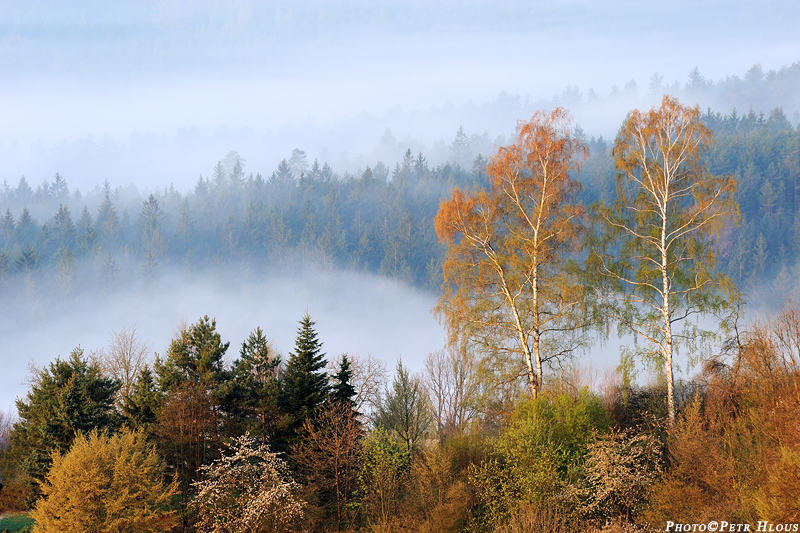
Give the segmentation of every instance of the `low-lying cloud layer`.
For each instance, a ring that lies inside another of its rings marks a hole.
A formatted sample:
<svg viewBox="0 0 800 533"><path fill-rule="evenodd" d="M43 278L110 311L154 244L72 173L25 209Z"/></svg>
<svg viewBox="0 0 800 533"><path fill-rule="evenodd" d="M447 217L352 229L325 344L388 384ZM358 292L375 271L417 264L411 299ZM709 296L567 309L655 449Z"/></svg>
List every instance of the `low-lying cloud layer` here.
<svg viewBox="0 0 800 533"><path fill-rule="evenodd" d="M107 346L110 333L135 325L141 337L147 340L154 351L163 355L180 325L196 323L204 314L214 318L223 341L232 343L225 357L229 361L238 357L241 343L259 325L285 359L293 349L299 321L307 311L314 321L324 350L330 359L343 353L373 356L384 361L391 370L399 357L412 369L419 369L427 353L443 348L445 332L430 312L436 296L418 291L402 283L364 274L309 271L303 275L259 279L257 272L249 275L255 281L243 281L240 274L206 277L165 276L156 287L146 290L120 290L106 297L66 308L46 302L34 318L25 314L26 303L21 301L5 301L0 316L0 360L4 364L0 376L0 411L10 407L16 397L24 397L28 389L26 379L28 362L44 366L59 356L66 359L77 345L87 352Z"/></svg>

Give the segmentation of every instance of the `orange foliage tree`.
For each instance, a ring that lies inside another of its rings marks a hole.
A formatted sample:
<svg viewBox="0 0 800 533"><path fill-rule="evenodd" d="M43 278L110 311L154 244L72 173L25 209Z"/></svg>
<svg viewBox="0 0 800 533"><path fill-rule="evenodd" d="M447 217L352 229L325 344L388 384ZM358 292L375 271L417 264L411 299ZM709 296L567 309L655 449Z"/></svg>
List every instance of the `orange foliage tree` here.
<svg viewBox="0 0 800 533"><path fill-rule="evenodd" d="M516 143L500 148L488 166L491 185L489 190L454 190L450 199L442 202L435 220L437 235L448 247L443 269L445 286L435 311L444 319L452 344L467 344L488 354L506 356L525 377L532 396L536 397L542 389L543 363L572 353L576 347L575 334L579 329L582 291L576 277L567 267L566 256L578 245L583 208L573 200L581 185L572 177L587 153L586 147L571 134L571 118L565 110L558 108L550 113L538 112L528 121L518 123Z"/></svg>

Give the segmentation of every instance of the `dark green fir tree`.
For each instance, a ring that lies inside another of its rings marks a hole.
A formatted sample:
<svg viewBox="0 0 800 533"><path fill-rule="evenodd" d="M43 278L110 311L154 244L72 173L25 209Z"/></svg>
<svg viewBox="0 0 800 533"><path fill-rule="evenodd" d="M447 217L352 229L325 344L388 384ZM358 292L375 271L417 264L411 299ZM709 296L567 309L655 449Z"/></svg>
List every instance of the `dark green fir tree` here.
<svg viewBox="0 0 800 533"><path fill-rule="evenodd" d="M248 431L261 437L263 442L275 434L275 424L278 417L277 403L279 386L277 378L281 360L279 355L272 349L261 328L257 327L242 344L240 358L233 362L233 377L228 388L228 402L226 408L240 420L243 427L239 428L241 432Z"/></svg>
<svg viewBox="0 0 800 533"><path fill-rule="evenodd" d="M141 429L149 433L152 425L156 423L159 409L162 403L162 397L149 366L145 365L137 377L130 395L124 397L121 407L122 412L128 424L135 429Z"/></svg>
<svg viewBox="0 0 800 533"><path fill-rule="evenodd" d="M291 442L306 420L314 417L322 404L328 398L329 390L328 378L324 370L327 363L325 355L322 351L322 344L318 338L310 316L306 314L301 320L294 352L291 354L282 377L279 399L279 406L284 415L283 426L285 437Z"/></svg>
<svg viewBox="0 0 800 533"><path fill-rule="evenodd" d="M354 399L356 395L356 391L351 382L353 376L353 372L351 367L351 363L346 354L344 354L339 364L336 372L332 377L334 382L331 388L330 398L332 402L344 403L352 408L356 405Z"/></svg>

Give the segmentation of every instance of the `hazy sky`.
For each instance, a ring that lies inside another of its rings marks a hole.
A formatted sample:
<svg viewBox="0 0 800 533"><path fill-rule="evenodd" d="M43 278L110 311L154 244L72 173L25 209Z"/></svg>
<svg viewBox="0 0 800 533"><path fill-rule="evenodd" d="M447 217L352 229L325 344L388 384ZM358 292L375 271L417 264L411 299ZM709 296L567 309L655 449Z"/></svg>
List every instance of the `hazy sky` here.
<svg viewBox="0 0 800 533"><path fill-rule="evenodd" d="M800 2L760 0L485 1L357 0L316 1L144 0L135 2L0 0L0 179L15 185L23 174L34 187L59 171L71 186L87 190L106 178L115 186L132 181L145 188L173 184L185 192L233 148L248 162L245 171L268 175L296 146L342 170L345 161L360 166L388 127L397 140L450 141L461 123L469 133L511 134L518 116L493 111L520 107L496 105L499 101L547 102L570 86L604 95L633 81L644 91L653 72L664 76L664 83L684 82L694 66L710 81L744 73L757 62L765 71L800 61ZM319 328L331 351L376 351L393 361L398 354L419 360L442 343L442 333L429 313L434 296L387 293L384 285L372 279L343 309L330 308L336 300L320 298L313 285L304 284L305 298L246 300L248 321L235 314L241 295L226 294L198 302L199 288L174 288L169 316L156 316L132 303L127 313L82 317L81 327L70 326L68 317L55 328L22 333L8 329L0 353L5 373L12 358L18 372L27 358L26 341L52 338L52 345L32 353L42 364L80 344L88 348L101 346L111 331L139 322L156 350L162 350L179 319L195 321L203 314L215 315L233 350L257 324L289 351L301 308L320 308ZM625 117L615 111L601 120L579 116L591 133L611 133ZM3 375L0 409L22 390L23 374ZM388 312L365 319L357 311L375 308ZM389 312L404 301L403 314ZM298 289L296 280L280 286Z"/></svg>
<svg viewBox="0 0 800 533"><path fill-rule="evenodd" d="M250 171L268 173L297 146L336 164L345 149L351 156L368 150L389 126L397 139L451 140L461 123L469 133L512 134L517 118L466 112L495 101L502 92L534 101L547 100L572 85L602 95L633 80L644 89L653 73L663 74L665 83L684 82L695 65L708 80L743 74L756 62L768 71L800 60L800 4L794 0L653 1L637 0L458 1L376 0L308 1L143 1L137 2L0 0L0 114L0 154L7 160L0 177L14 184L23 173L34 185L60 171L69 182L88 188L107 170L109 181L133 181L132 167L146 183L173 182L185 189L234 148L250 163ZM142 161L114 164L114 149L122 160L136 143L169 145L179 162L166 162L162 152L137 150L131 158L163 159L149 167ZM59 151L59 145L87 141L77 162ZM624 117L612 117L612 132Z"/></svg>

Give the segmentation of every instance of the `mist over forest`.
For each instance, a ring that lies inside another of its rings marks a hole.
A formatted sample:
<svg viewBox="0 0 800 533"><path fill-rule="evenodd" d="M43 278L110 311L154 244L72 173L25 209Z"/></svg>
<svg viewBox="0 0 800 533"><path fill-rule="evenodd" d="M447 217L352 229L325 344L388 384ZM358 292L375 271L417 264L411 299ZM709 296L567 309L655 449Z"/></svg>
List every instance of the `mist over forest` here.
<svg viewBox="0 0 800 533"><path fill-rule="evenodd" d="M459 128L451 139L428 147L418 140L396 141L388 128L370 152L370 163L353 171L341 170L294 147L274 170L259 172L243 154L231 149L189 187L119 181L110 177L82 191L60 172L35 184L24 176L0 185L0 285L7 305L2 310L3 358L12 361L3 377L7 404L21 389L27 363L41 364L78 346L88 351L102 349L111 332L135 325L157 352L162 352L180 323L189 323L204 315L214 316L235 345L260 325L282 350L290 349L294 323L306 310L315 316L331 353L370 354L389 362L400 357L412 368L444 344L444 333L431 312L442 282L441 267L444 251L433 229L433 216L453 188L487 187L486 165L499 146L513 139L513 131L494 139ZM693 71L688 84L663 87L661 77L653 78L649 98L663 90L720 101L758 102L746 112L706 109L703 121L716 133L716 145L707 158L712 172L736 176L743 223L725 233L719 243L721 268L742 288L752 309L770 308L797 291L800 245L800 198L797 111L787 117L800 77L800 63L765 73L756 65L744 74L713 83ZM592 135L577 122L575 129L591 150L580 175L583 186L581 201L586 205L615 196L610 137ZM554 97L550 105L573 105L578 112L621 105L623 94L583 101L581 94ZM594 355L594 365L616 365L614 343ZM533 108L511 97L507 103L519 117Z"/></svg>
<svg viewBox="0 0 800 533"><path fill-rule="evenodd" d="M43 532L131 527L143 531L312 531L634 533L715 526L800 523L800 432L800 59L800 3L793 0L754 1L524 0L473 1L371 0L145 0L134 3L0 0L0 530Z"/></svg>

